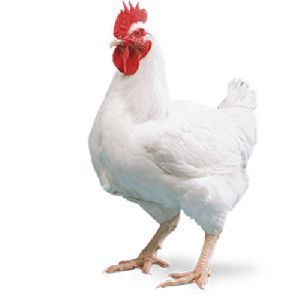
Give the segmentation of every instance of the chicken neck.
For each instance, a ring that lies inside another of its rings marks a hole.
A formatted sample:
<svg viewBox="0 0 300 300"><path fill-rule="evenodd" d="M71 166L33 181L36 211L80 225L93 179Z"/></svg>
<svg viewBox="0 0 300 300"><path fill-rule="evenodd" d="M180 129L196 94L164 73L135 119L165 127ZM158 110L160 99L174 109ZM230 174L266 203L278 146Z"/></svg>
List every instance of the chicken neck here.
<svg viewBox="0 0 300 300"><path fill-rule="evenodd" d="M152 49L146 57L140 61L140 66L136 74L129 76L123 74L117 71L113 79L108 92L108 97L119 101L125 112L129 114L133 122L139 123L146 122L150 120L156 120L165 118L168 114L168 107L170 98L168 88L163 58L158 45L153 41Z"/></svg>

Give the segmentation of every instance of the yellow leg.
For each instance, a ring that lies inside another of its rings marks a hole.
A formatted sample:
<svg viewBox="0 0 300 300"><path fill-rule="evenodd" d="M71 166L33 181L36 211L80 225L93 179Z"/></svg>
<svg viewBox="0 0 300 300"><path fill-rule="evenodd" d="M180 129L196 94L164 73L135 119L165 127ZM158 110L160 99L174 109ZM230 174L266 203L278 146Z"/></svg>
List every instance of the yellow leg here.
<svg viewBox="0 0 300 300"><path fill-rule="evenodd" d="M176 228L179 221L179 214L174 217L165 223L161 224L159 228L153 237L147 245L141 252L137 258L132 260L120 261L119 264L108 267L105 271L107 273L111 273L121 271L131 270L136 268L140 268L143 273L149 274L151 267L155 264L165 268L169 266L167 262L161 259L157 258L157 252L161 247L162 243L167 236Z"/></svg>

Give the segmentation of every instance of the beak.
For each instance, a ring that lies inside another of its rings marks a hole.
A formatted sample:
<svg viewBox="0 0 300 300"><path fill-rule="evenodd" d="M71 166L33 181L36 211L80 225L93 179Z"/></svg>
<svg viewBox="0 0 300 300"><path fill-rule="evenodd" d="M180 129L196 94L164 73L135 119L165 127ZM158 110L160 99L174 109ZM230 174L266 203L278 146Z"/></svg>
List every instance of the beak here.
<svg viewBox="0 0 300 300"><path fill-rule="evenodd" d="M114 39L110 44L110 48L117 47L115 46L123 45L123 42L122 41L118 39Z"/></svg>

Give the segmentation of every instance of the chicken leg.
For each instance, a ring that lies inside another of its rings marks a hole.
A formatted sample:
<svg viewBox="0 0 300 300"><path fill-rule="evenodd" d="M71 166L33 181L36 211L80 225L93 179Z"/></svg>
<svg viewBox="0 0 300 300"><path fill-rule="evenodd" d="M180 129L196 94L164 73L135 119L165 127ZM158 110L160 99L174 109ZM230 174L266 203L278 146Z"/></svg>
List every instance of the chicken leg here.
<svg viewBox="0 0 300 300"><path fill-rule="evenodd" d="M159 228L153 237L144 249L139 255L136 259L124 261L120 261L119 264L108 267L105 271L107 273L111 273L121 271L131 270L136 268L140 268L144 274L149 274L151 267L155 264L160 266L164 268L169 267L169 264L165 261L157 257L157 252L161 247L162 243L167 236L176 228L179 221L180 213L165 223L161 224Z"/></svg>
<svg viewBox="0 0 300 300"><path fill-rule="evenodd" d="M158 285L158 287L164 287L180 285L195 282L199 287L203 289L207 283L208 279L211 275L209 269L211 260L216 243L218 239L218 236L214 235L205 234L205 239L203 247L201 253L200 257L193 271L184 273L173 273L168 276L172 277L175 280L168 280Z"/></svg>

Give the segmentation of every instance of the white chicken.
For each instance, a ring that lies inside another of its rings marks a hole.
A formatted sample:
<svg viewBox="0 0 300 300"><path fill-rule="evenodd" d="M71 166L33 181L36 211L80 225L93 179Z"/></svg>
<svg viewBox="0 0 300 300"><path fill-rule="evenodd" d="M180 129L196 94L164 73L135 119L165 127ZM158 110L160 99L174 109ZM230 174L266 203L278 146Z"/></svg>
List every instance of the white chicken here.
<svg viewBox="0 0 300 300"><path fill-rule="evenodd" d="M210 109L188 101L171 101L169 96L163 60L157 41L145 26L147 15L146 11L129 3L129 8L124 3L124 8L117 17L114 29L115 39L110 46L115 47L113 58L117 70L95 120L89 139L89 145L93 165L102 186L109 193L120 196L138 204L161 225L153 238L136 259L121 262L106 269L107 273L140 268L145 273L149 273L151 267L154 263L165 268L169 264L157 257L157 252L166 236L176 228L181 210L197 222L205 232L205 239L199 260L191 272L169 274L173 279L158 285L163 287L194 282L203 289L210 275L209 268L214 247L222 231L227 214L241 198L247 187L246 165L256 140L255 120L253 113L256 104L254 91L242 80L233 80L229 85L227 96L217 109Z"/></svg>

